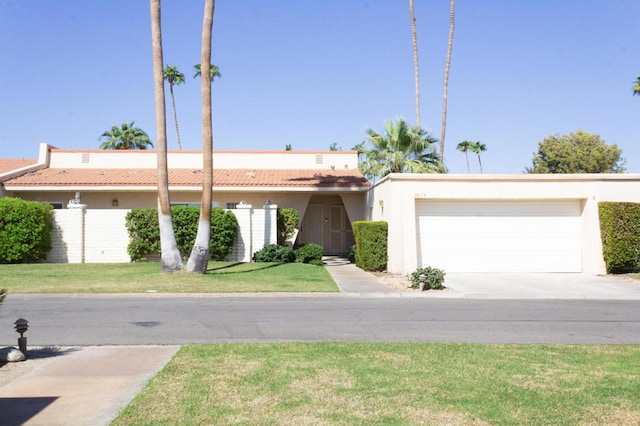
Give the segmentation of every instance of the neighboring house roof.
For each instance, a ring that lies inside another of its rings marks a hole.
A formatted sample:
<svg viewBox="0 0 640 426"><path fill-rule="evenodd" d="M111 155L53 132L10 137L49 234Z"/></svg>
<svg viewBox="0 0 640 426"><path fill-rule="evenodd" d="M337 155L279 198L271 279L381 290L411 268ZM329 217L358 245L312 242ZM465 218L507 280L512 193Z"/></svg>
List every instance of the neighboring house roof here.
<svg viewBox="0 0 640 426"><path fill-rule="evenodd" d="M38 163L36 159L0 159L0 174L1 174L22 168L28 166Z"/></svg>
<svg viewBox="0 0 640 426"><path fill-rule="evenodd" d="M332 188L367 188L371 185L367 180L358 170L348 169L328 170L262 169L213 169L213 184L217 187L309 187ZM157 182L157 171L153 169L87 169L75 168L61 169L42 169L8 180L4 182L5 187L10 188L73 186L81 187L92 186L155 186ZM202 169L169 169L169 185L174 186L190 186L199 187L202 183Z"/></svg>
<svg viewBox="0 0 640 426"><path fill-rule="evenodd" d="M114 187L136 191L154 189L157 185L157 152L148 151L61 150L41 143L39 160L0 160L0 166L9 170L3 174L0 167L1 182L5 190L31 191L46 190L68 190L77 189L108 190ZM339 152L220 151L213 153L213 186L220 189L261 190L277 189L299 191L318 189L332 191L368 190L370 183L357 168L357 152ZM169 184L174 189L199 189L202 184L202 153L194 151L168 152Z"/></svg>

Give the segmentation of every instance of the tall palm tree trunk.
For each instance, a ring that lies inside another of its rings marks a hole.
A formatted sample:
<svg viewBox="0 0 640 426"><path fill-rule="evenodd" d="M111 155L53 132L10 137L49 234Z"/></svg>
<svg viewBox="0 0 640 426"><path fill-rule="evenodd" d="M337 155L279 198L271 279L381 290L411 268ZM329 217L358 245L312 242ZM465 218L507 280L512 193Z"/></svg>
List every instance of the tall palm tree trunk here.
<svg viewBox="0 0 640 426"><path fill-rule="evenodd" d="M175 103L174 95L173 86L174 85L170 84L170 91L172 103L173 112L175 128L176 130L178 149L182 150L178 127L177 114Z"/></svg>
<svg viewBox="0 0 640 426"><path fill-rule="evenodd" d="M443 110L439 158L441 162L444 160L444 151L446 127L447 105L447 100L448 82L453 38L455 23L455 13L454 15L455 0L450 0L450 24L447 53L445 69L443 91Z"/></svg>
<svg viewBox="0 0 640 426"><path fill-rule="evenodd" d="M162 272L174 272L182 269L182 260L177 245L171 216L168 183L166 124L163 67L163 60L161 26L161 11L160 0L150 0L150 7L152 34L153 72L155 106L156 124L156 132L158 192L158 209L161 244L161 266Z"/></svg>
<svg viewBox="0 0 640 426"><path fill-rule="evenodd" d="M483 174L482 164L481 160L481 156L480 153L477 154L478 156L479 165L480 169L480 173Z"/></svg>
<svg viewBox="0 0 640 426"><path fill-rule="evenodd" d="M468 174L472 173L470 171L470 167L468 157L468 151L465 151L465 153L466 165L468 170Z"/></svg>
<svg viewBox="0 0 640 426"><path fill-rule="evenodd" d="M187 271L193 273L206 273L210 252L211 205L212 199L212 110L211 87L211 78L207 76L201 76L202 101L203 181L201 201L201 211L196 240L187 264ZM206 0L204 12L202 36L201 67L206 70L210 69L211 57L211 45L215 0Z"/></svg>
<svg viewBox="0 0 640 426"><path fill-rule="evenodd" d="M414 64L415 84L415 97L416 119L416 125L420 128L420 112L419 89L419 71L418 50L417 45L416 24L414 10L414 4L413 0L409 0L410 16L412 33L413 55Z"/></svg>

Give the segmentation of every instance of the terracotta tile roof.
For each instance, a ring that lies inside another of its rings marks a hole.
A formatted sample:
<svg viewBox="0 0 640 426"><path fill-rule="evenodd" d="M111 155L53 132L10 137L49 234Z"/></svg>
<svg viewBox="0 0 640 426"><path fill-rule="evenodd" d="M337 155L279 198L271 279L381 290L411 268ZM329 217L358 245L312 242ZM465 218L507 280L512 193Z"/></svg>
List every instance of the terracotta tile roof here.
<svg viewBox="0 0 640 426"><path fill-rule="evenodd" d="M357 170L346 169L334 170L284 170L262 169L255 170L241 169L215 169L213 177L214 186L233 187L296 187L351 188L358 187L365 188L371 186L365 177ZM43 169L5 181L5 187L54 186L155 186L157 181L157 173L155 169L70 169ZM169 181L171 186L201 186L202 172L198 169L169 169Z"/></svg>
<svg viewBox="0 0 640 426"><path fill-rule="evenodd" d="M0 174L6 173L15 170L37 163L37 159L0 159Z"/></svg>

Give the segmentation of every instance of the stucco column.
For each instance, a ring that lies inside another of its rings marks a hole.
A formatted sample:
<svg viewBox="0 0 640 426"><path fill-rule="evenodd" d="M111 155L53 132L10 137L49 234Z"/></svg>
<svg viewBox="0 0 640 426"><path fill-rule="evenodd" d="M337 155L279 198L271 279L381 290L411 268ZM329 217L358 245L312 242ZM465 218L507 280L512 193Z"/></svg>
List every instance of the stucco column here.
<svg viewBox="0 0 640 426"><path fill-rule="evenodd" d="M402 248L397 251L402 254L403 267L402 269L403 273L412 273L418 266L418 243L417 234L419 231L416 225L416 195L412 194L404 193L400 202L402 206L402 220L401 224L402 242ZM394 229L393 232L397 233L398 231Z"/></svg>
<svg viewBox="0 0 640 426"><path fill-rule="evenodd" d="M582 215L582 272L587 274L600 275L606 274L606 265L604 261L602 246L602 240L600 230L598 202L595 196L583 201L584 205Z"/></svg>
<svg viewBox="0 0 640 426"><path fill-rule="evenodd" d="M264 245L277 244L277 205L268 202L263 206L264 210Z"/></svg>
<svg viewBox="0 0 640 426"><path fill-rule="evenodd" d="M64 230L63 240L66 247L68 263L84 263L85 255L85 216L87 205L85 204L78 204L70 202L67 206L67 208L70 212L70 226Z"/></svg>
<svg viewBox="0 0 640 426"><path fill-rule="evenodd" d="M252 237L253 231L252 216L253 210L251 204L238 204L233 212L236 217L238 224L238 231L236 239L236 261L247 262L251 262L253 251Z"/></svg>

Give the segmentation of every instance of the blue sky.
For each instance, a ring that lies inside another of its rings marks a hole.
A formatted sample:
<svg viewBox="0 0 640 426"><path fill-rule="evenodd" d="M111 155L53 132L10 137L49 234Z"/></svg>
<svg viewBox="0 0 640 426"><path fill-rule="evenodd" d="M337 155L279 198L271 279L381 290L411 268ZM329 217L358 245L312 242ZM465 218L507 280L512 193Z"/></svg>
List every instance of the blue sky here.
<svg viewBox="0 0 640 426"><path fill-rule="evenodd" d="M460 140L479 140L488 146L483 158L484 173L521 173L529 165L538 143L547 136L583 130L600 135L609 145L615 143L623 150L628 172L640 173L640 96L632 97L631 85L640 72L640 27L635 21L640 14L638 0L459 0L456 5L456 23L450 76L445 161L451 173L467 173L463 154L454 149ZM415 123L413 62L408 2L387 0L266 1L262 0L218 1L215 9L212 62L219 66L223 76L213 83L214 150L280 150L290 143L294 150L326 150L333 142L346 151L362 141L367 128L383 131L383 121L401 117ZM111 0L3 0L0 4L0 158L35 158L41 141L64 149L98 149L100 134L115 124L133 120L155 140L149 1ZM203 2L164 1L162 11L165 64L176 65L187 77L186 84L174 88L183 149L201 149L200 85L193 77L192 66L200 61ZM445 0L415 1L420 64L421 124L440 138L443 78L449 23L449 2ZM167 130L169 150L177 147L167 86ZM472 171L478 172L477 161L471 157Z"/></svg>

